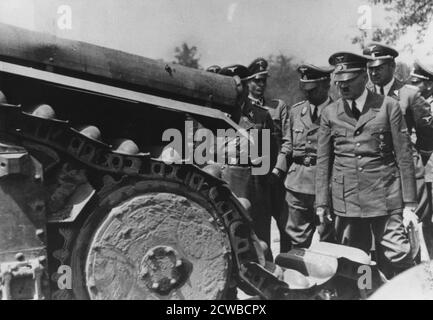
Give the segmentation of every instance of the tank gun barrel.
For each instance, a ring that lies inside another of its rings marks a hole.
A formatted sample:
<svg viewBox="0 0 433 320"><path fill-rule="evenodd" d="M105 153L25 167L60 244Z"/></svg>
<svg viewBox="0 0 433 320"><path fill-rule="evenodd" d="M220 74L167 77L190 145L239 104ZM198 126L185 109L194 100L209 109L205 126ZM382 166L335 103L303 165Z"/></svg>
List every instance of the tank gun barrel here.
<svg viewBox="0 0 433 320"><path fill-rule="evenodd" d="M5 24L0 24L0 38L2 42L0 46L0 60L65 75L69 75L87 80L113 85L120 87L176 100L219 109L228 112L235 106L241 90L239 82L234 78L224 76L171 63L167 63L150 59L140 56L83 42L59 38L53 35L45 34L24 29Z"/></svg>

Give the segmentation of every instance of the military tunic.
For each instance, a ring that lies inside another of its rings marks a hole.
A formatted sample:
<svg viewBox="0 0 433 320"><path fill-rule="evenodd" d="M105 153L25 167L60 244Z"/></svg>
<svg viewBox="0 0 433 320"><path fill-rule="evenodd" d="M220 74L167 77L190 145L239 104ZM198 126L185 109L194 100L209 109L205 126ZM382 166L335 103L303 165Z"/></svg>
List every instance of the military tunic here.
<svg viewBox="0 0 433 320"><path fill-rule="evenodd" d="M317 156L316 189L316 206L330 207L331 203L328 196L331 188L331 195L333 211L337 215L336 224L337 237L340 243L360 248L369 253L371 246L370 229L380 246L381 257L395 267L405 268L413 264L410 254L410 244L404 233L402 222L402 214L404 203L416 203L416 187L410 140L400 107L395 99L379 95L368 91L366 101L361 115L357 122L346 100L340 99L322 111Z"/></svg>
<svg viewBox="0 0 433 320"><path fill-rule="evenodd" d="M282 181L275 181L271 186L271 198L272 214L277 224L279 230L280 242L280 252L288 252L291 248L291 240L289 235L286 230L286 226L288 217L288 212L287 203L285 199L285 189ZM286 134L289 114L289 108L285 102L279 99L275 99L270 102L271 107L265 106L265 107L269 112L273 121L275 130L274 131L274 139L276 143L277 150L280 150L283 140L284 135Z"/></svg>
<svg viewBox="0 0 433 320"><path fill-rule="evenodd" d="M224 165L222 173L222 177L229 185L236 196L245 198L249 200L251 204L250 214L252 221L254 231L261 240L265 241L270 248L271 205L271 193L269 172L265 175L253 175L251 165ZM270 114L266 109L252 104L248 99L242 109L242 114L239 123L241 127L247 130L258 129L260 138L260 132L265 129L270 130L270 141L259 141L259 151L262 143L270 143L271 155L263 155L271 157L271 169L275 163L276 153L276 143L273 137L275 129ZM272 256L268 254L267 259L271 260Z"/></svg>
<svg viewBox="0 0 433 320"><path fill-rule="evenodd" d="M413 159L415 167L415 171L417 187L417 199L418 205L416 209L416 213L420 220L429 219L431 216L431 205L429 198L427 187L425 183L425 171L424 166L433 150L433 118L431 114L430 106L422 96L417 88L409 85L405 85L397 79L395 79L387 95L398 100L410 134L414 137ZM370 83L370 87L374 90L377 88Z"/></svg>
<svg viewBox="0 0 433 320"><path fill-rule="evenodd" d="M318 133L320 117L313 122L311 115L311 107L309 101L302 101L292 107L289 113L288 125L288 129L285 135L276 166L279 169L287 173L284 183L286 190L286 201L288 205L288 219L286 229L292 240L294 247L309 247L315 230L315 226L317 222L314 205L315 197L315 179ZM327 230L321 230L321 240L326 241L332 241L331 237L332 233ZM329 98L326 102L319 106L318 114L332 102Z"/></svg>

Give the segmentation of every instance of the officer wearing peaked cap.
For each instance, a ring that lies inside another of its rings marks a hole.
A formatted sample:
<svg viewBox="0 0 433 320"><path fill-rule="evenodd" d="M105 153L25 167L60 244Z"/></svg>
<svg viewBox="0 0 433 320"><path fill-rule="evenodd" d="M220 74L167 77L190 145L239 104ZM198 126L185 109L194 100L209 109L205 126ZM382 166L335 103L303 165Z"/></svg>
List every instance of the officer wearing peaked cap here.
<svg viewBox="0 0 433 320"><path fill-rule="evenodd" d="M246 79L249 92L248 98L251 103L256 106L265 108L270 114L274 124L273 138L276 143L276 147L272 152L272 167L276 160L277 154L282 142L282 138L285 132L284 126L287 121L288 113L288 106L282 99L273 99L269 102L265 102L264 96L267 85L267 79L269 75L268 68L268 62L263 58L256 58L248 67L249 75ZM290 238L286 232L287 212L287 206L285 200L285 190L281 180L270 176L271 192L271 202L272 206L271 211L272 215L277 223L280 237L280 252L286 252L290 250Z"/></svg>
<svg viewBox="0 0 433 320"><path fill-rule="evenodd" d="M417 87L406 85L394 77L396 67L395 58L398 57L398 52L394 49L390 47L379 43L373 42L368 45L364 50L364 54L369 56L373 59L367 63L371 83L368 87L374 91L394 98L398 101L403 114L410 134L416 142L413 147L413 159L415 166L415 171L417 182L417 187L418 205L416 211L417 216L422 220L430 216L431 209L429 204L427 191L424 179L425 172L424 167L433 150L433 119L429 105L423 97Z"/></svg>
<svg viewBox="0 0 433 320"><path fill-rule="evenodd" d="M286 201L288 205L288 220L286 229L292 240L293 246L306 248L310 246L316 226L316 217L314 207L315 179L318 133L321 112L332 102L329 93L332 68L326 67L319 68L313 65L303 64L297 70L300 75L300 87L307 99L291 107L287 125L287 129L273 173L281 177L286 175L284 184L286 189ZM332 225L327 222L324 229L319 230L322 240L332 242Z"/></svg>
<svg viewBox="0 0 433 320"><path fill-rule="evenodd" d="M433 205L432 200L433 196L432 192L433 174L433 154L431 154L425 168L425 179L427 191L429 208L429 213L422 222L422 228L428 256L421 258L429 259L433 259L433 223L432 219L433 211L432 213ZM410 83L418 87L422 95L430 105L433 113L433 66L426 65L417 60L414 64L414 68L411 74Z"/></svg>
<svg viewBox="0 0 433 320"><path fill-rule="evenodd" d="M265 242L270 249L271 208L271 190L269 184L269 173L265 175L252 175L252 165L258 159L251 159L251 164L243 164L239 162L240 157L239 152L249 152L248 146L244 144L238 138L235 149L228 146L228 154L231 158L229 164L224 166L222 173L222 178L227 181L234 193L239 197L245 198L249 200L251 204L250 214L252 219L253 228L258 237ZM269 142L271 155L262 154L258 156L268 157L277 152L277 146L272 134L275 130L271 116L267 110L253 103L248 98L248 90L247 83L251 75L249 70L245 66L239 65L232 65L221 69L220 74L235 77L240 80L243 87L243 94L240 99L239 104L240 115L238 121L239 125L247 131L254 129L258 130L259 141L255 141L259 151L263 150L262 145ZM262 130L270 130L270 141L261 141L261 135ZM272 260L272 254L269 249L266 259ZM269 159L272 167L275 160Z"/></svg>
<svg viewBox="0 0 433 320"><path fill-rule="evenodd" d="M396 100L376 94L366 89L368 78L365 64L372 59L348 52L338 52L330 57L329 62L335 66L334 78L341 97L322 111L318 140L316 178L316 212L321 220L328 215L331 204L333 212L336 216L335 227L338 242L361 249L369 253L371 246L371 231L376 239L379 265L386 275L390 276L414 265L410 243L405 231L406 221L415 219L413 211L416 205L416 189L409 134L401 110Z"/></svg>
<svg viewBox="0 0 433 320"><path fill-rule="evenodd" d="M413 85L418 87L422 95L430 105L433 113L433 66L429 66L422 64L418 59L414 63L414 67L410 75L410 83Z"/></svg>
<svg viewBox="0 0 433 320"><path fill-rule="evenodd" d="M267 83L268 72L267 67L268 69L268 63L265 59L261 58L256 58L248 67L249 75L246 79L249 92L249 98L253 104L263 107L265 103L264 98L264 93L266 89Z"/></svg>

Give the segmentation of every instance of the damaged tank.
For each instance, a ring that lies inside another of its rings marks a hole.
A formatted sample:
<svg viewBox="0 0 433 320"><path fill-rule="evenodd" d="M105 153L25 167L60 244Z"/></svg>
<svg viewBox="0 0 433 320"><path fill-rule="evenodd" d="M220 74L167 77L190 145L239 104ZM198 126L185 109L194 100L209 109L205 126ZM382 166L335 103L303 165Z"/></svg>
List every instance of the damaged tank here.
<svg viewBox="0 0 433 320"><path fill-rule="evenodd" d="M1 299L225 299L234 286L262 298L271 298L288 286L264 268L263 252L258 239L251 230L247 211L223 181L193 163L164 161L164 147L168 144L160 139L166 129L175 128L184 133L185 120L192 120L213 131L219 128L239 128L228 116L237 103L242 88L238 79L156 61L131 54L76 41L67 40L6 25L0 25L0 89L5 97L0 106L0 272Z"/></svg>
<svg viewBox="0 0 433 320"><path fill-rule="evenodd" d="M358 249L323 243L311 249L296 249L277 256L274 264L265 260L263 244L252 231L247 201L236 197L219 176L217 167L195 163L188 152L191 142L188 138L181 150L167 148L171 139L162 138L167 129L177 130L185 136L190 132L184 123L192 123L193 129L205 128L215 133L219 129L232 129L242 132L230 116L236 111L243 95L240 79L188 68L82 42L74 41L0 24L0 216L0 295L2 300L21 299L235 299L235 289L239 288L249 295L263 299L331 299L354 286L357 297L366 298L371 292L356 287L359 267L374 267L370 257Z"/></svg>

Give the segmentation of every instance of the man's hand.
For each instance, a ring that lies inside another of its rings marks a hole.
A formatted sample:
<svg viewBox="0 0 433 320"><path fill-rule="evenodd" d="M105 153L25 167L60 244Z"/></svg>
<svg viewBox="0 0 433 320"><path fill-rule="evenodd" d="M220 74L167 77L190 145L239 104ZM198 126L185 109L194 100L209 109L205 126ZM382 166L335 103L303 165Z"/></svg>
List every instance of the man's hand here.
<svg viewBox="0 0 433 320"><path fill-rule="evenodd" d="M273 180L276 181L280 181L283 176L284 172L281 170L277 168L274 168L271 173L272 173Z"/></svg>
<svg viewBox="0 0 433 320"><path fill-rule="evenodd" d="M332 218L330 214L329 209L324 207L318 207L316 210L316 214L318 217L321 225L326 224L327 224L332 222Z"/></svg>
<svg viewBox="0 0 433 320"><path fill-rule="evenodd" d="M406 229L407 229L411 222L415 228L418 224L418 216L415 214L416 204L405 204L403 211L403 224L405 228Z"/></svg>

